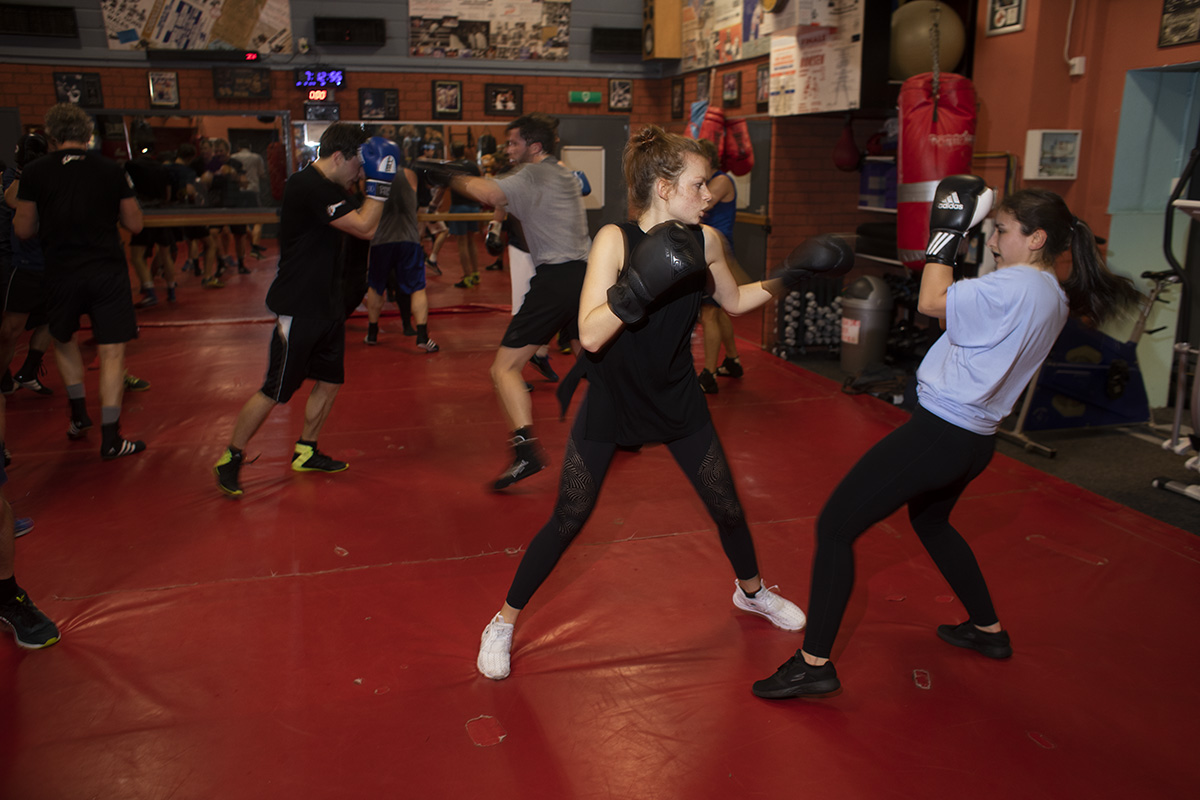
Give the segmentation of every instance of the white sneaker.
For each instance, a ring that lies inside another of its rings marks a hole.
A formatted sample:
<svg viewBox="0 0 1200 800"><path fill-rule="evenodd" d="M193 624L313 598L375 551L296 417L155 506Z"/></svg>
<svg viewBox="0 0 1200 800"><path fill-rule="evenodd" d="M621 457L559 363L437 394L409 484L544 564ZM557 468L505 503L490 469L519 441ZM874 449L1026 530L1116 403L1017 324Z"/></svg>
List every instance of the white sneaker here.
<svg viewBox="0 0 1200 800"><path fill-rule="evenodd" d="M789 631L798 631L803 629L806 623L806 617L803 611L794 603L771 591L779 586L767 587L763 585L753 598L748 597L735 580L735 591L733 595L733 604L741 610L764 617L777 627Z"/></svg>
<svg viewBox="0 0 1200 800"><path fill-rule="evenodd" d="M486 677L495 680L505 679L510 673L510 653L514 629L514 625L503 621L502 615L498 613L485 628L482 634L480 648L477 660L477 670Z"/></svg>

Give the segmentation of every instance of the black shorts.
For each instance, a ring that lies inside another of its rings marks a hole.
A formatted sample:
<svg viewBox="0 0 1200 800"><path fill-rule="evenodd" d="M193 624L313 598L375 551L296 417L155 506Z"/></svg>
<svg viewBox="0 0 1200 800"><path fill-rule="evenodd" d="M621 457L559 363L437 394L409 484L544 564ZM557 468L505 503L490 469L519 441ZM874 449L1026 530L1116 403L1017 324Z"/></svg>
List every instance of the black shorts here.
<svg viewBox="0 0 1200 800"><path fill-rule="evenodd" d="M389 273L396 273L396 287L398 291L410 295L426 288L426 276L424 264L424 251L420 244L409 242L398 242L372 246L369 251L367 284L379 294L385 294Z"/></svg>
<svg viewBox="0 0 1200 800"><path fill-rule="evenodd" d="M519 348L534 344L546 344L558 331L564 331L569 340L579 339L578 326L579 303L586 267L585 261L574 261L558 264L540 265L536 269L521 307L508 326L501 343L504 347Z"/></svg>
<svg viewBox="0 0 1200 800"><path fill-rule="evenodd" d="M90 316L94 340L100 344L114 344L127 342L137 336L137 324L132 298L132 291L127 270L119 273L86 274L48 277L47 314L51 335L58 341L67 342L80 327L80 317L84 314Z"/></svg>
<svg viewBox="0 0 1200 800"><path fill-rule="evenodd" d="M6 283L3 308L4 313L29 314L25 329L31 330L47 322L47 300L48 294L45 273L39 270L12 269Z"/></svg>
<svg viewBox="0 0 1200 800"><path fill-rule="evenodd" d="M286 403L307 378L334 384L344 384L344 320L325 320L279 316L271 334L268 370L261 390L263 394L279 403Z"/></svg>
<svg viewBox="0 0 1200 800"><path fill-rule="evenodd" d="M187 240L188 241L204 239L209 236L209 229L199 226L190 226L176 229L176 236L179 241Z"/></svg>
<svg viewBox="0 0 1200 800"><path fill-rule="evenodd" d="M130 245L147 247L156 245L169 246L175 243L176 239L175 230L169 227L144 227L139 233L131 235Z"/></svg>

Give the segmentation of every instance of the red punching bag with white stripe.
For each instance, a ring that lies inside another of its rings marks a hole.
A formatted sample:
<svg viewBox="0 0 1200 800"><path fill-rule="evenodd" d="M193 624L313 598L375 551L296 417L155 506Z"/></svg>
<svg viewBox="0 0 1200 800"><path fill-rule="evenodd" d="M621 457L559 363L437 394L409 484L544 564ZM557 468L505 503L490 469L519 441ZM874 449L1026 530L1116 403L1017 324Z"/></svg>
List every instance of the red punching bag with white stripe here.
<svg viewBox="0 0 1200 800"><path fill-rule="evenodd" d="M941 73L935 78L935 73L925 73L906 79L900 90L898 103L900 128L898 153L897 220L897 245L899 260L910 269L923 269L928 238L931 204L938 182L946 176L971 173L976 121L976 97L973 84L965 77L950 73Z"/></svg>

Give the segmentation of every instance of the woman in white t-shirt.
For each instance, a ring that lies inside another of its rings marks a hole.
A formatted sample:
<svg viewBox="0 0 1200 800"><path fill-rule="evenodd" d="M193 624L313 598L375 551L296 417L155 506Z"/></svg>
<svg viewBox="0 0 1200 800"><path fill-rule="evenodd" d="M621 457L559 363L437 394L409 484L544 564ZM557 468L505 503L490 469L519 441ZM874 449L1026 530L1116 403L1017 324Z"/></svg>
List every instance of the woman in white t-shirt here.
<svg viewBox="0 0 1200 800"><path fill-rule="evenodd" d="M946 331L928 352L917 372L919 404L912 418L865 454L835 489L816 522L816 542L805 645L770 677L754 683L754 694L770 698L827 696L841 688L829 656L854 584L853 541L871 526L907 504L910 520L921 542L969 614L967 623L938 626L938 636L952 645L973 649L990 658L1008 658L1013 652L971 548L949 521L950 513L968 484L984 470L993 455L995 432L1055 342L1070 311L1098 322L1136 304L1140 298L1131 281L1108 272L1088 224L1074 217L1057 193L1031 188L1007 196L997 207L995 231L986 243L996 258L997 270L977 279L953 281L953 255L925 264L918 310L945 323ZM975 222L986 215L991 193L981 179L957 175L939 185L934 206L972 219L970 199L981 200ZM1060 283L1055 269L1060 256L1069 252L1073 263L1068 278ZM931 238L930 254L938 253L934 243L948 235L944 227ZM965 234L970 224L964 221L956 233Z"/></svg>

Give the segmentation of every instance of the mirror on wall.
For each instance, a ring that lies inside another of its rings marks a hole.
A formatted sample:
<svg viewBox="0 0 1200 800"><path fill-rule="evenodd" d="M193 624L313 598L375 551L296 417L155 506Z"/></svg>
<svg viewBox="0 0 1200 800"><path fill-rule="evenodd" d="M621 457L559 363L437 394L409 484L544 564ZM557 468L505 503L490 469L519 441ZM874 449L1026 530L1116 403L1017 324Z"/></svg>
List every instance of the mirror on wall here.
<svg viewBox="0 0 1200 800"><path fill-rule="evenodd" d="M139 189L139 199L148 214L164 208L172 213L210 211L215 208L274 209L280 205L284 182L293 169L290 114L285 111L258 111L254 112L109 110L95 113L96 128L91 146L114 160L125 162ZM178 162L190 168L195 177L188 185L177 185L175 180L145 178L139 183L139 176L154 176L156 166ZM188 158L180 158L181 145Z"/></svg>
<svg viewBox="0 0 1200 800"><path fill-rule="evenodd" d="M464 156L477 162L483 174L491 176L507 167L507 159L504 151L505 123L499 124L460 122L452 123L354 121L342 120L354 124L362 124L370 136L381 136L395 142L401 149L408 161L419 158L449 160L453 158L452 149L455 142L464 145ZM293 123L293 147L296 154L296 167L301 168L315 159L321 134L333 123L329 121L307 121Z"/></svg>

